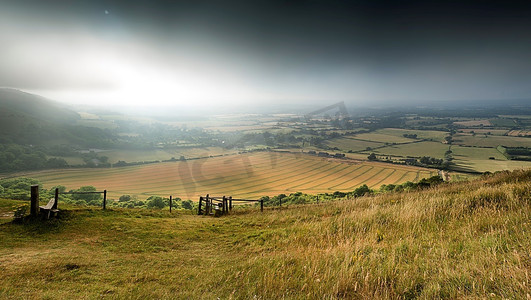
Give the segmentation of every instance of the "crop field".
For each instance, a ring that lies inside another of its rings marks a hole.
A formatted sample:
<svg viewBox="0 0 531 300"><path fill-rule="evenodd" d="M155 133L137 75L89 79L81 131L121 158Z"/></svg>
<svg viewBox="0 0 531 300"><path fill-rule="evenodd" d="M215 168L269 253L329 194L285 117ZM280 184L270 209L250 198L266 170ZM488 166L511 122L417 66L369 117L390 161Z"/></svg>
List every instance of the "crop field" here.
<svg viewBox="0 0 531 300"><path fill-rule="evenodd" d="M454 144L482 147L496 147L499 145L510 147L531 147L531 139L523 137L501 136L493 136L477 135L475 136L471 135L459 134L454 136Z"/></svg>
<svg viewBox="0 0 531 300"><path fill-rule="evenodd" d="M509 137L510 136L531 136L531 130L512 130L508 132Z"/></svg>
<svg viewBox="0 0 531 300"><path fill-rule="evenodd" d="M406 157L408 156L417 157L428 156L438 158L443 158L445 153L448 149L449 145L438 142L425 141L425 142L412 143L408 144L387 146L388 147L381 148L374 150L375 153L381 155L386 155Z"/></svg>
<svg viewBox="0 0 531 300"><path fill-rule="evenodd" d="M458 146L452 146L451 149L452 150L453 162L456 166L456 169L460 169L464 171L471 171L482 172L489 171L491 172L505 170L510 170L527 168L531 167L531 162L523 161L517 161L509 160L495 148L464 147ZM493 159L488 159L492 157Z"/></svg>
<svg viewBox="0 0 531 300"><path fill-rule="evenodd" d="M365 150L368 148L372 148L379 147L384 145L383 143L375 142L360 140L354 138L348 137L341 137L326 142L326 145L333 148L336 147L344 151L352 150L353 151L360 151Z"/></svg>
<svg viewBox="0 0 531 300"><path fill-rule="evenodd" d="M72 189L87 185L92 185L99 189L107 189L111 200L125 194L136 195L142 200L152 195L167 196L171 195L185 199L196 200L199 195L224 195L236 197L257 198L267 195L271 196L283 193L303 192L312 194L339 191L350 191L363 184L376 189L383 184L396 184L408 181L417 181L437 174L436 170L371 162L362 162L324 158L303 154L271 152L262 152L177 162L173 162L108 169L86 169L54 170L30 173L24 176L37 178L48 188L59 185Z"/></svg>
<svg viewBox="0 0 531 300"><path fill-rule="evenodd" d="M148 150L112 150L99 152L101 155L109 157L109 162L115 163L121 160L128 162L157 161L168 160L172 158L179 159L181 155L187 158L193 158L213 156L227 154L232 154L237 152L237 150L228 150L218 147L203 147L199 148L189 147L177 147L170 149Z"/></svg>

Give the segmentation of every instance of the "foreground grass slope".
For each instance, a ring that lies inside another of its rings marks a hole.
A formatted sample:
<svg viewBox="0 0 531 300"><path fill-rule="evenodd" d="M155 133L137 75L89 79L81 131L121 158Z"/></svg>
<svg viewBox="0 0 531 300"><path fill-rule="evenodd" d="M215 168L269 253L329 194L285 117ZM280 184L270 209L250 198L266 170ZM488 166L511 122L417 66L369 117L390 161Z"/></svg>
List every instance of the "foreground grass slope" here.
<svg viewBox="0 0 531 300"><path fill-rule="evenodd" d="M485 298L489 297L521 299L530 298L531 248L531 170L499 174L468 183L447 184L435 189L358 198L349 200L271 210L260 213L257 209L239 210L226 217L214 218L145 210L71 210L64 212L62 218L46 223L0 224L0 298L97 298L101 297L209 299L340 298Z"/></svg>

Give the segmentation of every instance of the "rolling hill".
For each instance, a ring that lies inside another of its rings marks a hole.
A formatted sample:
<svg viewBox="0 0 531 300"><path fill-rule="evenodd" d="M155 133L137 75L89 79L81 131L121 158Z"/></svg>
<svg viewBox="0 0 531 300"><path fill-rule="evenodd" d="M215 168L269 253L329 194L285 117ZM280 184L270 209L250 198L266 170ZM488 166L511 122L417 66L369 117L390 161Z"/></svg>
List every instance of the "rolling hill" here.
<svg viewBox="0 0 531 300"><path fill-rule="evenodd" d="M100 129L96 128L76 125L76 122L80 119L80 115L63 104L50 100L40 96L9 88L0 88L0 129L0 144L11 144L41 146L46 146L62 144L66 144L74 146L94 146L94 144L101 143L111 139L110 134Z"/></svg>

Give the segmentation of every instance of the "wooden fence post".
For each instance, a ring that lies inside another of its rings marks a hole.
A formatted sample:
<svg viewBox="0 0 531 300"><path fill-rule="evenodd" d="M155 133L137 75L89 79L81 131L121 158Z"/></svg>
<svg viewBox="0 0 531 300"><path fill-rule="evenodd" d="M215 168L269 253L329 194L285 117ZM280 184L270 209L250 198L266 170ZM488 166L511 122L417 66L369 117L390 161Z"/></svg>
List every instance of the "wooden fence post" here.
<svg viewBox="0 0 531 300"><path fill-rule="evenodd" d="M171 214L172 211L172 195L170 195L169 200L169 210Z"/></svg>
<svg viewBox="0 0 531 300"><path fill-rule="evenodd" d="M233 207L232 206L232 196L229 196L229 208L231 211Z"/></svg>
<svg viewBox="0 0 531 300"><path fill-rule="evenodd" d="M281 208L282 204L282 198L279 198L279 205Z"/></svg>
<svg viewBox="0 0 531 300"><path fill-rule="evenodd" d="M206 214L209 215L212 209L211 205L211 201L209 199L209 194L207 194L206 197Z"/></svg>
<svg viewBox="0 0 531 300"><path fill-rule="evenodd" d="M209 196L209 194L207 194L208 211L208 215L209 214L213 213L213 201Z"/></svg>
<svg viewBox="0 0 531 300"><path fill-rule="evenodd" d="M55 193L54 200L55 198L54 204L52 208L55 209L57 209L58 205L59 189L57 188L55 189Z"/></svg>
<svg viewBox="0 0 531 300"><path fill-rule="evenodd" d="M228 213L227 200L225 196L223 196L222 199L222 210L223 214L227 214Z"/></svg>
<svg viewBox="0 0 531 300"><path fill-rule="evenodd" d="M201 215L202 214L201 209L202 204L203 200L203 198L201 195L199 198L198 213L198 215Z"/></svg>
<svg viewBox="0 0 531 300"><path fill-rule="evenodd" d="M39 207L39 186L37 185L32 185L31 188L31 199L30 212L30 216L35 217L37 216Z"/></svg>
<svg viewBox="0 0 531 300"><path fill-rule="evenodd" d="M263 200L260 200L261 212L263 212Z"/></svg>
<svg viewBox="0 0 531 300"><path fill-rule="evenodd" d="M104 190L103 205L103 210L107 209L106 208L107 191L108 190Z"/></svg>

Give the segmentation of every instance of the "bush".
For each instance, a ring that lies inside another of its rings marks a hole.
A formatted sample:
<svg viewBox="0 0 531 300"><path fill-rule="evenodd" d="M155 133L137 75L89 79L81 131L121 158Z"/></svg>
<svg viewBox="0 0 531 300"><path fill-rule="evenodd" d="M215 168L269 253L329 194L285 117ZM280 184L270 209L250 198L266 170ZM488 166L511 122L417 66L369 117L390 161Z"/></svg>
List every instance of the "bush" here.
<svg viewBox="0 0 531 300"><path fill-rule="evenodd" d="M360 197L366 195L372 194L374 192L365 184L363 184L363 185L355 189L352 193L353 196L356 197Z"/></svg>
<svg viewBox="0 0 531 300"><path fill-rule="evenodd" d="M150 196L147 200L147 207L150 208L157 208L161 209L165 207L166 205L166 204L162 197L158 196Z"/></svg>
<svg viewBox="0 0 531 300"><path fill-rule="evenodd" d="M193 201L191 200L186 200L181 202L181 206L183 209L192 210L193 208Z"/></svg>

